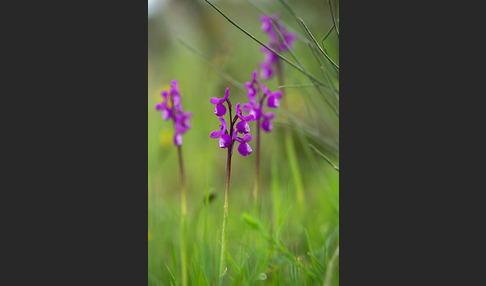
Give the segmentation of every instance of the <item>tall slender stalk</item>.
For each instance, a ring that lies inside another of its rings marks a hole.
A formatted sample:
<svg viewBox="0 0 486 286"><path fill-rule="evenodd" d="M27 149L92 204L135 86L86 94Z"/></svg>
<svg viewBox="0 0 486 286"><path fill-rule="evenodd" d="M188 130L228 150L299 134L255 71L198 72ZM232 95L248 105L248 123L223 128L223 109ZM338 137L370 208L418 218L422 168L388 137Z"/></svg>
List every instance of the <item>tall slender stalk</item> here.
<svg viewBox="0 0 486 286"><path fill-rule="evenodd" d="M222 284L223 276L225 272L226 268L225 260L226 256L227 240L227 224L229 200L229 188L231 169L231 165L232 151L233 145L232 143L228 149L227 162L226 183L225 192L224 209L223 224L222 235L221 246L220 267L219 271L220 275L220 285Z"/></svg>
<svg viewBox="0 0 486 286"><path fill-rule="evenodd" d="M177 146L180 171L180 176L181 198L181 242L180 240L181 245L181 249L180 255L181 253L182 283L183 286L187 286L188 282L186 262L186 244L187 238L186 240L187 232L187 205L186 200L185 181L184 170L181 146Z"/></svg>
<svg viewBox="0 0 486 286"><path fill-rule="evenodd" d="M182 286L188 286L187 263L187 256L186 245L187 237L186 239L187 229L187 205L186 200L185 177L182 150L181 145L177 146L178 154L179 167L180 177L181 199L181 225L180 246L181 266ZM175 114L175 109L174 102L171 96L170 102L172 107L173 114ZM175 116L173 117L174 127L174 131L176 127Z"/></svg>
<svg viewBox="0 0 486 286"><path fill-rule="evenodd" d="M220 277L219 281L219 285L223 285L224 276L226 269L226 263L227 235L228 233L227 228L227 224L229 201L229 189L231 170L231 160L233 151L234 141L235 140L231 140L231 144L228 148L227 159L226 180L225 191L224 210L222 232L221 247L220 262L219 273ZM230 123L230 127L229 132L230 138L232 138L233 132L234 122L237 120L232 118L232 106L229 100L227 100L228 107L229 111Z"/></svg>

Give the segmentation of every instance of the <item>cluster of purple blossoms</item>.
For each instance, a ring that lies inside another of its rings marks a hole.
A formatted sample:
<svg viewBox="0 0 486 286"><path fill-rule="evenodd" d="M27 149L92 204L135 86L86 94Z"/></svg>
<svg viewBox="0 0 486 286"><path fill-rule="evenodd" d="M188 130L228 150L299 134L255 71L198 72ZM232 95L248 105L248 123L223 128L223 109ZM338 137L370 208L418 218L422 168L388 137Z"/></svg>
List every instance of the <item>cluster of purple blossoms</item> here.
<svg viewBox="0 0 486 286"><path fill-rule="evenodd" d="M275 13L273 17L265 15L260 15L260 20L262 23L261 30L269 35L269 43L266 45L274 50L279 53L288 51L287 46L292 49L293 42L297 37L294 33L288 32L284 27L284 26L277 22L280 17L280 13ZM264 54L264 61L260 65L261 71L261 75L262 79L266 80L272 78L274 74L273 66L278 62L278 56L273 53L269 50L262 46L261 48ZM281 40L279 36L272 23L273 23L283 37L284 41Z"/></svg>
<svg viewBox="0 0 486 286"><path fill-rule="evenodd" d="M176 79L171 82L171 87L170 91L162 91L161 96L163 97L164 101L161 103L156 104L156 110L161 111L163 119L166 120L173 119L175 128L174 143L176 146L180 146L182 143L182 135L188 131L191 127L190 118L192 117L192 113L188 112L185 112L182 110L180 93L178 89L178 84Z"/></svg>
<svg viewBox="0 0 486 286"><path fill-rule="evenodd" d="M210 134L210 138L219 138L219 142L220 148L232 148L233 143L237 141L240 143L238 147L238 152L243 156L251 154L252 150L248 143L253 139L250 133L249 135L250 129L248 122L253 121L256 117L251 114L244 116L240 107L240 102L236 106L236 114L234 118L231 118L231 111L232 105L228 98L229 92L229 88L227 88L224 97L220 99L214 96L210 101L212 104L216 105L214 114L219 117L221 123L219 131L214 131ZM230 127L229 129L224 117L228 109L223 105L225 101L228 106L230 118ZM242 134L244 137L238 137L238 133ZM239 119L238 123L235 122Z"/></svg>
<svg viewBox="0 0 486 286"><path fill-rule="evenodd" d="M275 117L275 114L272 112L265 113L263 108L265 104L265 99L267 99L267 107L271 108L275 108L279 106L279 100L282 96L282 91L278 91L274 92L269 91L265 84L261 85L257 79L258 75L258 71L254 71L252 81L244 84L248 91L247 94L251 102L243 104L242 110L254 116L254 120L259 121L261 120L260 126L265 132L269 132L273 129L271 120ZM256 97L260 91L263 91L263 94L258 101Z"/></svg>

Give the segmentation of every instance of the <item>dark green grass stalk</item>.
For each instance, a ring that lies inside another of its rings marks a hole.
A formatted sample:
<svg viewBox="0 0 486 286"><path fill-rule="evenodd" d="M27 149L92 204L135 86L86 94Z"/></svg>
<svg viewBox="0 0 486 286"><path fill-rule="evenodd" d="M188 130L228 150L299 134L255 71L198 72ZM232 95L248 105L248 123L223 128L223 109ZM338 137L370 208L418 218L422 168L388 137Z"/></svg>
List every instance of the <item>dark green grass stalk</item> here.
<svg viewBox="0 0 486 286"><path fill-rule="evenodd" d="M314 145L310 144L309 143L309 147L311 147L316 153L330 164L335 170L339 172L339 168L326 156L315 147Z"/></svg>
<svg viewBox="0 0 486 286"><path fill-rule="evenodd" d="M303 18L299 18L299 19L305 30L308 34L312 40L313 42L321 52L329 61L333 66L339 70L339 67L327 54L320 46L314 37L305 23L302 19Z"/></svg>
<svg viewBox="0 0 486 286"><path fill-rule="evenodd" d="M339 37L339 29L337 24L336 26L337 22L337 21L334 14L333 8L331 4L331 0L328 0L329 7L330 9L331 15L333 22L333 26L335 27L337 36Z"/></svg>

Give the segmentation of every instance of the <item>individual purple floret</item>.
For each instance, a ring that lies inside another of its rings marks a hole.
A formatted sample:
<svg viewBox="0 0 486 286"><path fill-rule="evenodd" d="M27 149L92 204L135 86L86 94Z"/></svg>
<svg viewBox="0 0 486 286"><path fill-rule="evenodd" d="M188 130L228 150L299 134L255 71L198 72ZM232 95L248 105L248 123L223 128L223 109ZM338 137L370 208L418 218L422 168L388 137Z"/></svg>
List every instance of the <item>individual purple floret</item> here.
<svg viewBox="0 0 486 286"><path fill-rule="evenodd" d="M174 121L175 134L174 137L174 144L179 147L182 143L182 135L188 131L191 127L190 118L192 117L192 113L188 112L184 112L182 109L180 91L179 93L177 80L173 80L171 83L171 87L170 91L162 91L161 96L163 97L164 101L161 103L156 104L156 110L161 111L163 119L166 120L173 119Z"/></svg>
<svg viewBox="0 0 486 286"><path fill-rule="evenodd" d="M268 96L267 105L270 108L275 108L279 106L279 103L278 98L279 100L282 96L282 91L271 92L267 89L266 84L263 84L262 87L263 92Z"/></svg>
<svg viewBox="0 0 486 286"><path fill-rule="evenodd" d="M279 53L288 51L287 46L292 49L294 40L298 37L294 33L288 32L278 21L280 17L280 13L275 13L273 17L265 15L260 15L260 20L262 23L261 29L269 36L269 42L267 45L275 51ZM261 75L262 79L267 80L273 77L275 73L273 69L278 60L278 56L266 48L262 46L262 51L264 54L264 61L260 65L261 71ZM281 40L275 28L276 27L283 37L283 41ZM275 26L272 25L272 22Z"/></svg>
<svg viewBox="0 0 486 286"><path fill-rule="evenodd" d="M219 118L222 124L220 126L220 130L211 132L210 138L219 138L219 142L220 148L230 148L231 151L235 141L241 142L238 150L241 155L244 156L251 154L251 149L247 142L251 142L250 128L247 122L253 121L256 117L251 114L244 116L240 107L240 103L237 104L236 109L236 114L232 119L231 103L228 98L229 90L227 87L225 96L221 99L214 97L210 100L211 103L216 105L215 113ZM228 105L230 120L230 128L228 128L226 121L223 116L226 114L226 107L222 104L226 103ZM242 138L237 136L238 133L243 134L247 134ZM224 107L224 112L218 112L218 110L223 110ZM244 143L243 147L240 146Z"/></svg>
<svg viewBox="0 0 486 286"><path fill-rule="evenodd" d="M221 148L228 148L231 143L231 139L229 135L227 133L226 135L227 126L226 122L222 116L221 115L220 120L222 123L222 125L220 125L220 131L214 131L210 134L210 138L219 138L220 149Z"/></svg>
<svg viewBox="0 0 486 286"><path fill-rule="evenodd" d="M229 89L227 89L226 92L225 96L221 99L214 97L210 100L211 103L216 105L215 110L215 115L218 116L224 116L226 113L226 107L222 104L227 100L229 93Z"/></svg>
<svg viewBox="0 0 486 286"><path fill-rule="evenodd" d="M167 96L168 98L168 92L166 91L162 91L161 96L163 97L164 101L161 103L157 103L156 105L156 109L157 111L161 111L162 116L164 120L167 120L172 118L172 109L168 107L168 101Z"/></svg>
<svg viewBox="0 0 486 286"><path fill-rule="evenodd" d="M269 112L265 114L262 114L263 118L264 118L261 123L261 126L264 131L268 133L269 132L273 129L271 120L275 117L275 114L273 112Z"/></svg>
<svg viewBox="0 0 486 286"><path fill-rule="evenodd" d="M237 136L237 133L239 132L234 132L233 135L233 139L241 143L240 144L238 147L238 151L242 156L246 156L252 153L252 149L251 148L247 142L249 142L252 140L252 136L249 134L247 134L241 138Z"/></svg>

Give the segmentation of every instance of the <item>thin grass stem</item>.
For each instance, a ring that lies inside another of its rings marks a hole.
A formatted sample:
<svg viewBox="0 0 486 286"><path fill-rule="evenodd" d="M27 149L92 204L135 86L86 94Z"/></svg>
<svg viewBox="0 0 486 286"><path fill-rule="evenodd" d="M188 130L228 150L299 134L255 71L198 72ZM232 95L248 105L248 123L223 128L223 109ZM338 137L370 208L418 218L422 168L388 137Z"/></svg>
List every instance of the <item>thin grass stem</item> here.
<svg viewBox="0 0 486 286"><path fill-rule="evenodd" d="M227 152L227 164L226 177L225 194L224 205L223 224L222 228L221 251L220 257L219 278L219 285L223 285L224 278L226 274L227 269L226 264L226 258L227 240L228 232L227 227L229 200L229 190L231 170L231 160L233 151L234 141L233 139L232 140ZM229 110L230 124L229 135L231 139L233 136L234 125L237 115L232 121L232 105L229 99L227 101L228 108Z"/></svg>
<svg viewBox="0 0 486 286"><path fill-rule="evenodd" d="M320 46L312 34L307 26L302 19L303 18L299 18L300 21L303 26L313 41L314 43L328 60L332 63L332 65L338 69L339 71L339 67L327 54Z"/></svg>
<svg viewBox="0 0 486 286"><path fill-rule="evenodd" d="M331 31L335 28L334 24L328 31L325 36L321 39L321 44L323 45L323 49L325 49L324 44L325 38L326 40L329 35L330 35Z"/></svg>
<svg viewBox="0 0 486 286"><path fill-rule="evenodd" d="M337 25L336 26L336 21L333 10L331 3L331 2L332 1L328 0L328 2L331 14L332 20L333 20L333 24L336 29L336 33L339 38L339 29Z"/></svg>
<svg viewBox="0 0 486 286"><path fill-rule="evenodd" d="M311 144L309 144L309 148L310 147L320 156L330 164L335 170L339 172L339 168L328 158L313 145Z"/></svg>

